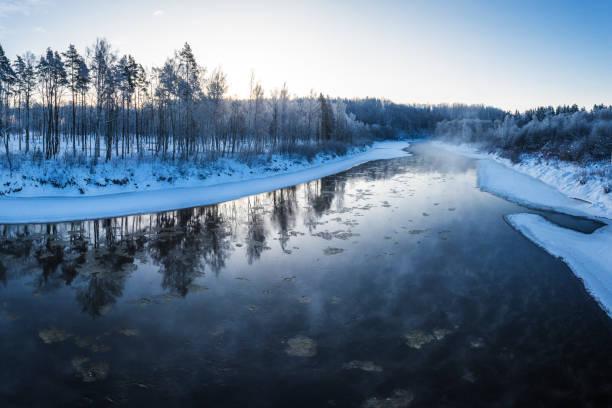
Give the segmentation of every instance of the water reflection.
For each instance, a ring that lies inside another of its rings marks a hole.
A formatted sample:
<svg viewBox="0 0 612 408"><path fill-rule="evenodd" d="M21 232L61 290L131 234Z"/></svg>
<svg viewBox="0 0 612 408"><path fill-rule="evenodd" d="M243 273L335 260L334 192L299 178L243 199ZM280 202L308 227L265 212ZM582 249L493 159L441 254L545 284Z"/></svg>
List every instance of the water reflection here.
<svg viewBox="0 0 612 408"><path fill-rule="evenodd" d="M222 204L161 213L58 224L0 225L0 281L5 288L14 279L32 278L35 293L42 295L65 286L75 289L78 302L83 311L94 317L102 315L122 296L124 286L133 271L143 264L155 265L162 276L161 286L166 292L183 297L187 296L195 280L208 272L218 275L225 267L227 258L238 248L245 246L248 265L254 264L277 240L283 253L292 254L291 238L301 234L293 230L299 214L311 232L316 230L319 218L334 206L343 208L345 187L352 178L365 179L371 181L391 177L404 169L401 165L387 166L383 164L364 173L347 173ZM299 201L307 204L300 208Z"/></svg>
<svg viewBox="0 0 612 408"><path fill-rule="evenodd" d="M246 240L248 264L251 265L256 260L260 258L263 251L271 248L266 246L266 228L264 222L264 216L263 212L264 208L258 196L252 198L247 198L247 227L248 229L245 241Z"/></svg>
<svg viewBox="0 0 612 408"><path fill-rule="evenodd" d="M0 226L0 406L72 406L366 406L508 406L557 405L568 400L595 406L609 396L609 383L600 373L612 370L612 359L607 344L612 330L606 316L562 262L549 256L504 223L505 213L530 211L476 189L474 161L417 149L413 157L370 163L332 177L213 206L103 220L43 225Z"/></svg>

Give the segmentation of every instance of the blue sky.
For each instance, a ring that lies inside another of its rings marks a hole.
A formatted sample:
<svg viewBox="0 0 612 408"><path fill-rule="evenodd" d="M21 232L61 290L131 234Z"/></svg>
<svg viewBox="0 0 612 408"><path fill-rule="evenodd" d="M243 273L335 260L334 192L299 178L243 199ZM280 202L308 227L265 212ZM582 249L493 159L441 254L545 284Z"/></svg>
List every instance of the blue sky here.
<svg viewBox="0 0 612 408"><path fill-rule="evenodd" d="M509 109L523 109L539 105L612 103L612 1L542 1L341 1L223 1L95 0L79 1L45 0L0 0L0 42L10 57L28 50L38 54L48 47L64 49L72 42L82 51L98 37L108 38L119 52L132 54L146 66L159 65L186 41L190 43L199 62L211 69L219 65L227 72L231 83L230 94L246 96L249 73L253 68L267 91L287 81L291 93L306 94L312 89L335 96L358 97L370 96L385 97L398 102L434 103L449 102L482 103Z"/></svg>

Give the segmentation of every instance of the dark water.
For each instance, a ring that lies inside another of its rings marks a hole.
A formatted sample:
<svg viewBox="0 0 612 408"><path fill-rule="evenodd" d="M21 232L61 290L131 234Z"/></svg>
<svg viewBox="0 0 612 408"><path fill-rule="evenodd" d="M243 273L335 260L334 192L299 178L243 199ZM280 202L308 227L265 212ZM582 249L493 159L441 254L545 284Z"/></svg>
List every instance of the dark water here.
<svg viewBox="0 0 612 408"><path fill-rule="evenodd" d="M504 223L504 214L531 211L477 190L474 161L416 146L412 157L371 163L310 183L213 206L156 214L83 222L43 225L0 226L0 406L63 406L403 407L610 406L612 399L612 324L571 271ZM586 221L548 214L556 222L584 231L597 228Z"/></svg>

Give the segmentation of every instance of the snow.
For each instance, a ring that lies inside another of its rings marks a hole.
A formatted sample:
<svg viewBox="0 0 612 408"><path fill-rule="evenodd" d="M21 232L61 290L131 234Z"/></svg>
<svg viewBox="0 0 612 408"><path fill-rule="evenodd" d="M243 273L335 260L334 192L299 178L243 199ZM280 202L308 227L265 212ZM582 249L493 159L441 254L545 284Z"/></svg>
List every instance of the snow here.
<svg viewBox="0 0 612 408"><path fill-rule="evenodd" d="M554 187L526 174L521 173L498 162L487 159L481 159L478 164L478 186L483 190L528 207L558 212L576 216L601 219L609 215L605 208L595 206L588 202L568 197Z"/></svg>
<svg viewBox="0 0 612 408"><path fill-rule="evenodd" d="M45 196L40 195L41 190L20 191L21 196L0 197L0 224L59 222L111 217L142 213L157 212L213 204L290 186L313 180L343 171L368 161L394 158L409 155L404 149L408 147L408 142L389 141L376 143L369 150L335 158L320 158L309 166L307 163L296 166L299 170L272 175L269 168L258 167L253 170L244 164L241 172L237 172L214 175L203 180L196 178L186 178L177 182L170 188L164 188L122 192L108 194L109 187L117 189L124 187L112 185L102 187L93 194L80 195L72 189L71 195L61 195L65 190L50 187L44 191ZM140 186L151 179L151 174L137 167L135 178L141 177ZM276 163L279 172L290 167L285 163ZM235 161L231 166L238 167ZM114 173L122 174L122 170Z"/></svg>
<svg viewBox="0 0 612 408"><path fill-rule="evenodd" d="M610 317L612 317L612 226L609 222L612 218L612 194L603 194L603 184L609 181L602 177L587 177L583 185L577 178L582 174L607 174L601 171L602 163L592 163L587 170L574 164L557 161L548 161L528 156L523 157L521 163L515 164L494 154L484 153L469 145L456 146L444 143L434 142L434 146L466 156L478 159L478 185L483 190L529 207L595 219L607 224L590 234L586 234L558 226L548 221L539 215L523 213L507 215L504 219L527 238L552 255L561 258L583 283L587 291L595 298Z"/></svg>
<svg viewBox="0 0 612 408"><path fill-rule="evenodd" d="M577 277L582 280L586 289L600 304L605 311L612 317L612 225L607 225L590 234L586 234L560 227L535 214L523 214L506 215L506 220L518 231L552 255L561 258L572 270Z"/></svg>
<svg viewBox="0 0 612 408"><path fill-rule="evenodd" d="M457 145L436 141L431 144L438 148L468 157L480 160L479 166L488 166L482 161L492 161L515 171L512 177L518 177L518 175L526 175L538 180L552 187L567 198L575 198L577 202L582 201L591 206L576 205L564 200L565 205L558 205L557 211L574 215L579 215L571 211L582 211L595 217L604 217L612 220L612 193L606 193L605 187L611 183L612 163L595 162L584 166L558 160L548 160L532 155L522 155L520 163L513 163L509 160L496 154L479 151L477 147L467 144ZM551 196L547 194L541 197L549 198L545 201L537 195L527 202L526 197L516 197L516 201L511 198L517 191L509 191L507 195L503 195L501 189L496 192L489 191L516 202L520 198L526 200L520 203L533 207L544 208L534 204L551 204ZM504 173L507 177L504 182L511 181L509 173ZM551 205L545 209L554 209ZM502 183L496 183L497 188ZM493 183L494 179L487 182Z"/></svg>
<svg viewBox="0 0 612 408"><path fill-rule="evenodd" d="M101 195L147 190L166 189L173 187L197 187L244 180L297 171L359 155L365 152L366 147L355 147L341 157L328 153L319 153L309 160L299 155L286 155L265 153L251 156L248 160L231 157L203 158L197 162L180 160L174 161L163 161L150 156L140 157L134 155L121 158L115 157L108 161L102 159L96 164L92 164L92 157L84 155L78 152L75 158L71 151L61 152L57 158L37 162L34 157L19 155L13 157L13 171L0 165L0 196L23 197Z"/></svg>

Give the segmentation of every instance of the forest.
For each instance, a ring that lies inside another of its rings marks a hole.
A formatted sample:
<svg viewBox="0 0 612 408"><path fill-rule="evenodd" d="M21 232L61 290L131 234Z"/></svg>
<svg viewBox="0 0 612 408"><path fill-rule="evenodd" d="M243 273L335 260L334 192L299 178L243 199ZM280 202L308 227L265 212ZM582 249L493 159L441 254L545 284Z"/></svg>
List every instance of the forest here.
<svg viewBox="0 0 612 408"><path fill-rule="evenodd" d="M11 61L0 45L0 128L4 150L2 166L10 169L25 159L38 164L61 159L76 164L95 164L99 162L133 157L165 161L187 161L199 164L209 163L220 157L246 158L263 153L297 154L309 158L319 152L346 153L347 148L366 144L377 139L413 137L431 134L439 121L468 118L480 120L501 119L505 113L498 109L477 105L401 105L375 98L355 99L332 98L313 91L307 96L291 95L287 85L267 91L252 72L249 82L249 98L241 99L228 96L228 78L220 68L209 69L197 62L188 42L160 67L145 68L130 55L120 55L106 39L99 39L81 53L72 44L62 51L49 49L38 57L28 51Z"/></svg>
<svg viewBox="0 0 612 408"><path fill-rule="evenodd" d="M590 110L573 106L543 107L490 119L474 118L464 118L440 121L435 128L435 136L447 141L484 144L488 149L500 151L516 162L522 153L537 153L549 158L585 163L610 159L612 152L612 106L596 105Z"/></svg>
<svg viewBox="0 0 612 408"><path fill-rule="evenodd" d="M542 107L522 112L511 113L490 106L455 104L451 105L399 104L376 98L350 99L327 96L313 91L307 96L292 95L286 85L266 91L253 72L249 79L249 98L243 99L228 96L228 77L220 68L209 69L197 62L187 42L159 67L145 68L130 55L120 55L106 39L98 39L81 53L72 44L62 51L49 49L40 57L28 52L11 60L0 47L0 129L4 151L1 167L11 169L25 159L38 164L51 160L67 160L76 164L95 164L113 159L135 158L165 161L186 161L204 165L221 157L244 159L264 153L295 154L310 158L321 151L342 155L352 146L362 146L374 140L425 137L433 136L447 141L481 143L492 149L497 149L517 160L521 153L539 152L547 156L570 161L601 160L609 157L612 147L612 106L597 105L589 110L576 106Z"/></svg>
<svg viewBox="0 0 612 408"><path fill-rule="evenodd" d="M226 97L228 86L226 75L218 68L210 71L196 62L191 47L187 43L160 67L146 70L130 55L118 56L106 40L100 39L81 56L72 44L63 52L49 50L37 59L31 52L18 57L11 63L0 49L0 78L2 109L2 131L7 160L10 167L10 153L15 150L27 154L33 151L47 159L56 158L60 154L83 154L96 161L100 158L152 155L164 159L169 158L194 159L246 152L261 152L270 148L282 151L306 142L329 143L336 141L350 143L360 136L361 127L346 114L342 102L333 103L322 95L305 98L290 98L287 86L273 90L267 99L260 83L251 77L250 99L243 101Z"/></svg>

